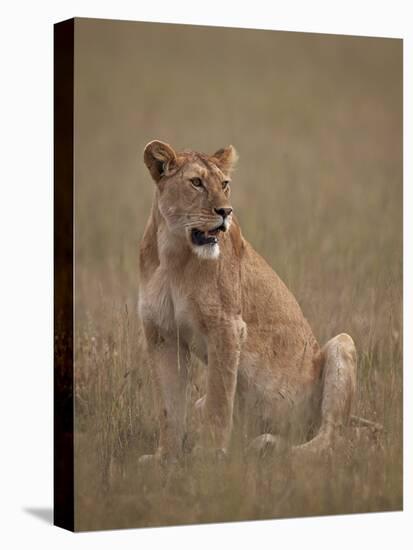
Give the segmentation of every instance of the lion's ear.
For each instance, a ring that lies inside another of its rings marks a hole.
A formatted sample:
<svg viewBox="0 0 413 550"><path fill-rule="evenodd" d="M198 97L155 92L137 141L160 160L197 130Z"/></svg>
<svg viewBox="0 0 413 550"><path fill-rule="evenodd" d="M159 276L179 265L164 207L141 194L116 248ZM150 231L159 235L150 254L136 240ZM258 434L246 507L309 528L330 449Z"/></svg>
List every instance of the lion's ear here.
<svg viewBox="0 0 413 550"><path fill-rule="evenodd" d="M221 171L227 174L231 173L234 168L238 158L237 152L233 146L229 144L229 146L218 150L212 155L211 160L219 167Z"/></svg>
<svg viewBox="0 0 413 550"><path fill-rule="evenodd" d="M144 150L144 162L156 183L158 182L164 174L176 161L176 154L173 148L168 144L157 140L153 140L147 144Z"/></svg>

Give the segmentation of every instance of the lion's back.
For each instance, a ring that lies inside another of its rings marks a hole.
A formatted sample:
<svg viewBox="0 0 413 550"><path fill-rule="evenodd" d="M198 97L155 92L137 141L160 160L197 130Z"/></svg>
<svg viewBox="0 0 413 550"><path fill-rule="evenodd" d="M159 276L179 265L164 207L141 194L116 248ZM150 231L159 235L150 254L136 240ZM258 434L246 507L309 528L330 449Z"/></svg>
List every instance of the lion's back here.
<svg viewBox="0 0 413 550"><path fill-rule="evenodd" d="M242 315L248 330L248 341L247 346L253 350L259 349L262 355L276 362L278 366L285 368L291 367L295 370L300 367L312 374L313 370L313 360L319 352L319 347L315 337L297 301L291 292L276 273L260 255L256 252L250 244L246 242L242 265Z"/></svg>

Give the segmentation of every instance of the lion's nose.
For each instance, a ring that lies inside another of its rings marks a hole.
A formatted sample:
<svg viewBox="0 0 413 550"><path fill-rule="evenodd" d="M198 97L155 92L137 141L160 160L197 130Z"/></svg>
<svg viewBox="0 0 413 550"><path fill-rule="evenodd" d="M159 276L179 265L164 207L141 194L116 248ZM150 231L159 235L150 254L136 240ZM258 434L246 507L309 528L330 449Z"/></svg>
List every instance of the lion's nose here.
<svg viewBox="0 0 413 550"><path fill-rule="evenodd" d="M223 217L224 219L230 215L232 213L233 209L231 207L228 207L224 208L215 208L215 212L219 215Z"/></svg>

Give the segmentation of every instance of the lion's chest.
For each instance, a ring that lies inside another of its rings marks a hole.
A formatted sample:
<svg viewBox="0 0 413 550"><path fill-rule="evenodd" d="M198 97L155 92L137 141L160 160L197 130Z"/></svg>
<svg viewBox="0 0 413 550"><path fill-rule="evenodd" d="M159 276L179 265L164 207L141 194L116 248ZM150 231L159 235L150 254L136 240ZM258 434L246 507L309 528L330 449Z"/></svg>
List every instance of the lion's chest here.
<svg viewBox="0 0 413 550"><path fill-rule="evenodd" d="M193 301L177 287L172 286L171 291L171 299L174 311L174 321L176 329L179 330L180 338L199 356L203 359L206 357L207 349L207 340L200 327L199 321L196 315Z"/></svg>
<svg viewBox="0 0 413 550"><path fill-rule="evenodd" d="M200 329L199 323L196 317L194 305L193 301L177 283L166 275L161 269L158 269L150 280L141 291L139 302L139 309L142 320L156 325L160 332L166 336L175 336L178 329L181 340L189 345L194 346L201 355L205 355L206 341Z"/></svg>

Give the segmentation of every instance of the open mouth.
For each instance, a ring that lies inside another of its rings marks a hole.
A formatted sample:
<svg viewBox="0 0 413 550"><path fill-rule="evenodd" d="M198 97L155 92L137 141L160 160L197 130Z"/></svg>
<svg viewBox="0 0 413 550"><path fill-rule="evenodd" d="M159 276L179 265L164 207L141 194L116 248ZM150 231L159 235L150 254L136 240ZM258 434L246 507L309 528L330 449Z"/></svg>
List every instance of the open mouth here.
<svg viewBox="0 0 413 550"><path fill-rule="evenodd" d="M191 232L191 239L193 243L198 246L208 245L212 245L218 243L217 235L221 231L225 232L227 230L223 222L219 227L208 231L202 231L198 229L193 229Z"/></svg>

